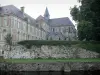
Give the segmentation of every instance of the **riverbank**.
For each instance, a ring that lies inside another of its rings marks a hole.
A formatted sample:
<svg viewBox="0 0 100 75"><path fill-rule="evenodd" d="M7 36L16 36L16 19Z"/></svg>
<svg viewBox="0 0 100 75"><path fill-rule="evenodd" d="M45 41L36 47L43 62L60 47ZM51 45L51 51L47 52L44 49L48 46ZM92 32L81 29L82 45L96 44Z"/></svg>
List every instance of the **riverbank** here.
<svg viewBox="0 0 100 75"><path fill-rule="evenodd" d="M100 70L100 63L98 62L57 62L53 63L53 62L48 63L46 62L42 62L28 63L12 63L2 62L4 63L0 63L0 69L4 71L51 71L49 70L54 71L62 71L62 70L66 72L68 72L74 70Z"/></svg>

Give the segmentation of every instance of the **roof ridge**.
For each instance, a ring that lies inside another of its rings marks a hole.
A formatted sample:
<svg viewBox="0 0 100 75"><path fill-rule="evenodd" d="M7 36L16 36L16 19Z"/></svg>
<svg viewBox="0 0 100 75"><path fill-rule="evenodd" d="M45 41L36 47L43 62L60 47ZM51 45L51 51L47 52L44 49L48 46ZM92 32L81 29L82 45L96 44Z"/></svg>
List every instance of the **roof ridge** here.
<svg viewBox="0 0 100 75"><path fill-rule="evenodd" d="M41 15L39 15L36 19L36 20L41 18L45 18Z"/></svg>
<svg viewBox="0 0 100 75"><path fill-rule="evenodd" d="M53 19L57 19L68 18L69 20L69 17L61 17L59 18L50 18Z"/></svg>
<svg viewBox="0 0 100 75"><path fill-rule="evenodd" d="M15 5L3 5L5 6L0 6L3 7L13 6Z"/></svg>
<svg viewBox="0 0 100 75"><path fill-rule="evenodd" d="M13 5L7 5L5 6L0 6L3 7L7 7L11 6L15 8L19 11L21 12L21 10L20 9ZM35 20L35 19L26 13L23 13L26 15L30 17Z"/></svg>

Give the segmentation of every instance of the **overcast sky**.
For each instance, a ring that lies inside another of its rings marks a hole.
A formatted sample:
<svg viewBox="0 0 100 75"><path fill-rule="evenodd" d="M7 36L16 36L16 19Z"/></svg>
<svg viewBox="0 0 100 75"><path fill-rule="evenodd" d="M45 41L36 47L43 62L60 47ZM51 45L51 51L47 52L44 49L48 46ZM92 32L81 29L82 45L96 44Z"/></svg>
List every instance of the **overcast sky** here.
<svg viewBox="0 0 100 75"><path fill-rule="evenodd" d="M73 7L74 5L78 5L80 4L76 1L78 0L0 0L1 6L9 5L13 5L20 9L21 6L24 6L25 8L25 13L29 14L30 16L36 19L39 15L43 15L45 11L45 9L47 6L50 14L50 18L57 18L64 17L68 17L72 20L70 13L70 7ZM75 24L75 23L73 20L72 22Z"/></svg>

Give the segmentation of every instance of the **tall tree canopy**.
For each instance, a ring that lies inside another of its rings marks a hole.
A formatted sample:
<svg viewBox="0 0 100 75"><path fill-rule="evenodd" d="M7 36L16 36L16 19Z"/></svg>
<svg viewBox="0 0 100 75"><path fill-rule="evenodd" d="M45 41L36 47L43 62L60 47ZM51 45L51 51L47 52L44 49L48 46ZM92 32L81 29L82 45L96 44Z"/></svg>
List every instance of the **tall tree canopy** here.
<svg viewBox="0 0 100 75"><path fill-rule="evenodd" d="M77 25L78 32L78 36L79 40L84 40L85 39L89 41L89 40L93 40L100 41L100 24L99 26L100 22L100 0L79 0L79 1L81 4L82 5L78 7L76 6L75 6L71 9L70 14L71 14L74 21L76 21L78 26Z"/></svg>

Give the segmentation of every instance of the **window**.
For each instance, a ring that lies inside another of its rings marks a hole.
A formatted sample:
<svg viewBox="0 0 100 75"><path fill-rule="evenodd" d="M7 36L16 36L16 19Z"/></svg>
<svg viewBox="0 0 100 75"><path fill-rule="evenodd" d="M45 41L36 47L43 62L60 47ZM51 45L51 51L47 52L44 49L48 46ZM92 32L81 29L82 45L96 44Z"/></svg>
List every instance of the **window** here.
<svg viewBox="0 0 100 75"><path fill-rule="evenodd" d="M1 39L1 32L0 34L0 41Z"/></svg>
<svg viewBox="0 0 100 75"><path fill-rule="evenodd" d="M25 33L23 33L23 41L25 38Z"/></svg>
<svg viewBox="0 0 100 75"><path fill-rule="evenodd" d="M56 28L57 32L59 32L59 27Z"/></svg>
<svg viewBox="0 0 100 75"><path fill-rule="evenodd" d="M19 27L19 20L18 22L18 29Z"/></svg>
<svg viewBox="0 0 100 75"><path fill-rule="evenodd" d="M36 30L34 26L34 35L36 35Z"/></svg>
<svg viewBox="0 0 100 75"><path fill-rule="evenodd" d="M30 32L32 32L32 27L30 25Z"/></svg>
<svg viewBox="0 0 100 75"><path fill-rule="evenodd" d="M54 27L53 29L53 33L55 31Z"/></svg>
<svg viewBox="0 0 100 75"><path fill-rule="evenodd" d="M61 40L60 37L59 40Z"/></svg>
<svg viewBox="0 0 100 75"><path fill-rule="evenodd" d="M3 29L3 32L6 32L6 29Z"/></svg>
<svg viewBox="0 0 100 75"><path fill-rule="evenodd" d="M23 23L21 21L21 28L23 31Z"/></svg>
<svg viewBox="0 0 100 75"><path fill-rule="evenodd" d="M71 32L71 28L69 26L69 34Z"/></svg>
<svg viewBox="0 0 100 75"><path fill-rule="evenodd" d="M28 36L28 41L29 39L29 34Z"/></svg>
<svg viewBox="0 0 100 75"><path fill-rule="evenodd" d="M18 18L16 22L17 27L18 29Z"/></svg>
<svg viewBox="0 0 100 75"><path fill-rule="evenodd" d="M14 23L13 17L11 17L11 27L13 27Z"/></svg>
<svg viewBox="0 0 100 75"><path fill-rule="evenodd" d="M59 26L59 32L61 32L61 28Z"/></svg>
<svg viewBox="0 0 100 75"><path fill-rule="evenodd" d="M66 38L63 39L66 40Z"/></svg>
<svg viewBox="0 0 100 75"><path fill-rule="evenodd" d="M7 26L7 17L4 17L4 26Z"/></svg>
<svg viewBox="0 0 100 75"><path fill-rule="evenodd" d="M16 29L17 27L18 23L17 25L17 20L15 20L15 25Z"/></svg>
<svg viewBox="0 0 100 75"><path fill-rule="evenodd" d="M19 26L21 30L23 30L23 26L21 21Z"/></svg>
<svg viewBox="0 0 100 75"><path fill-rule="evenodd" d="M13 40L16 40L16 34L13 34Z"/></svg>
<svg viewBox="0 0 100 75"><path fill-rule="evenodd" d="M1 20L2 20L0 16L0 27L1 25Z"/></svg>
<svg viewBox="0 0 100 75"><path fill-rule="evenodd" d="M48 40L48 37L46 37L46 40Z"/></svg>
<svg viewBox="0 0 100 75"><path fill-rule="evenodd" d="M1 40L4 40L4 37L3 36L5 35L1 34Z"/></svg>
<svg viewBox="0 0 100 75"><path fill-rule="evenodd" d="M15 29L15 18L13 18L13 26Z"/></svg>
<svg viewBox="0 0 100 75"><path fill-rule="evenodd" d="M4 51L2 51L2 54L4 54Z"/></svg>
<svg viewBox="0 0 100 75"><path fill-rule="evenodd" d="M39 36L39 30L37 28L37 36Z"/></svg>
<svg viewBox="0 0 100 75"><path fill-rule="evenodd" d="M25 22L24 27L25 32L26 30L26 28L27 26Z"/></svg>
<svg viewBox="0 0 100 75"><path fill-rule="evenodd" d="M34 37L32 35L32 39L34 39Z"/></svg>

